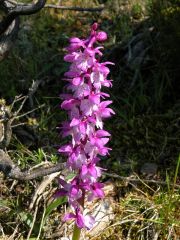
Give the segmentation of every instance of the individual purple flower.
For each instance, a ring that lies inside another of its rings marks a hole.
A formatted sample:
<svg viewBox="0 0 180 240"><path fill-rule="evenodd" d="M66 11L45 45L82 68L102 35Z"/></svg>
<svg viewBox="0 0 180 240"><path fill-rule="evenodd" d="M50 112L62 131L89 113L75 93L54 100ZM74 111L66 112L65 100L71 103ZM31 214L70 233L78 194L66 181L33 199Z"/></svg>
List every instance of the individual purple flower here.
<svg viewBox="0 0 180 240"><path fill-rule="evenodd" d="M64 75L64 79L67 83L66 88L66 93L60 95L63 101L60 107L68 112L68 120L61 125L60 129L62 137L71 136L71 141L58 149L58 152L67 155L67 168L76 175L72 180L68 181L61 179L59 181L60 187L55 196L67 196L68 200L73 212L65 214L64 221L74 219L78 228L85 228L89 229L93 227L94 219L92 216L83 214L84 204L85 199L91 201L95 198L104 198L103 184L97 181L101 176L103 169L96 164L100 161L100 156L105 156L109 154L110 148L106 146L110 138L110 133L103 129L103 120L110 117L116 113L108 106L113 102L107 99L109 94L102 92L102 87L112 87L112 80L108 79L108 74L111 72L107 65L114 65L110 62L101 62L100 59L102 55L101 51L103 47L98 45L107 39L107 34L102 31L97 31L98 27L98 23L94 23L91 28L90 36L86 39L81 39L76 37L70 38L70 45L66 48L67 52L63 59L70 64L69 70Z"/></svg>
<svg viewBox="0 0 180 240"><path fill-rule="evenodd" d="M61 188L56 192L54 196L55 198L65 196L67 196L71 205L75 207L76 206L78 205L78 198L79 200L82 196L82 190L79 184L78 183L78 179L75 178L74 180L69 183L68 183L62 179L60 177L59 182L59 184L63 187Z"/></svg>
<svg viewBox="0 0 180 240"><path fill-rule="evenodd" d="M91 183L95 182L97 179L98 178L101 176L102 168L101 168L97 166L96 165L96 164L100 159L96 157L97 158L92 159L88 164L83 164L80 170L80 176L82 180L82 181L86 182L87 181Z"/></svg>
<svg viewBox="0 0 180 240"><path fill-rule="evenodd" d="M64 216L63 220L66 221L73 219L75 219L76 224L80 229L83 228L87 228L89 230L92 228L95 222L95 220L92 216L88 215L86 215L84 216L81 212L79 208L76 208L75 213L76 214L72 213L68 213Z"/></svg>
<svg viewBox="0 0 180 240"><path fill-rule="evenodd" d="M68 47L67 48L68 51L70 52L78 50L80 47L85 47L85 43L84 40L82 40L76 37L72 37L71 39L70 37L70 46Z"/></svg>
<svg viewBox="0 0 180 240"><path fill-rule="evenodd" d="M104 185L101 183L97 182L92 184L89 186L89 188L88 201L91 201L95 198L104 198L104 193L103 189Z"/></svg>

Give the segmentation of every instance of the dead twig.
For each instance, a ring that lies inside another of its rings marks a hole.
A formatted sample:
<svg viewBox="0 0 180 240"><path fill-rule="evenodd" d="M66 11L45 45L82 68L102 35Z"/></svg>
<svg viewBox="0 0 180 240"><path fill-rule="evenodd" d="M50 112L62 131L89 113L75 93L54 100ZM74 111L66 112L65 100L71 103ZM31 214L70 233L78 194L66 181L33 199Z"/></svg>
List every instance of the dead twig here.
<svg viewBox="0 0 180 240"><path fill-rule="evenodd" d="M39 206L38 207L39 202L42 197L43 196L39 196L39 198L37 200L35 209L33 219L30 230L29 231L27 236L27 240L29 240L30 237L35 224L36 219Z"/></svg>
<svg viewBox="0 0 180 240"><path fill-rule="evenodd" d="M18 223L14 230L13 234L8 238L8 240L12 240L15 239L15 235L16 236L18 232L19 225Z"/></svg>
<svg viewBox="0 0 180 240"><path fill-rule="evenodd" d="M40 167L36 169L32 170L28 170L24 171L20 169L17 165L15 165L8 154L4 151L0 149L0 171L2 171L5 175L7 177L12 179L21 180L31 180L39 177L46 176L53 173L59 172L59 171L64 169L65 167L65 163L60 162L52 166L53 165L46 167Z"/></svg>
<svg viewBox="0 0 180 240"><path fill-rule="evenodd" d="M78 11L86 11L93 12L100 11L104 10L104 7L96 7L92 8L90 7L86 8L82 7L66 6L51 4L45 4L44 8L52 8L62 10ZM25 5L24 3L20 3L16 1L12 0L8 0L6 1L14 5ZM26 4L26 6L27 6L31 4Z"/></svg>
<svg viewBox="0 0 180 240"><path fill-rule="evenodd" d="M36 13L41 10L44 6L46 2L46 0L39 0L35 4L31 4L25 5L27 4L20 5L18 4L12 8L12 6L7 7L7 5L6 7L8 12L8 14L4 17L0 23L0 35L4 33L9 27L11 24L18 16L23 15L30 15Z"/></svg>
<svg viewBox="0 0 180 240"><path fill-rule="evenodd" d="M45 104L43 104L41 105L36 108L29 111L18 116L16 116L12 119L18 119L30 114L31 113L45 106ZM19 124L11 126L14 127L15 127L19 125L22 125L22 123ZM23 125L24 125L24 124L23 123Z"/></svg>
<svg viewBox="0 0 180 240"><path fill-rule="evenodd" d="M52 8L61 10L65 10L78 11L82 11L95 12L99 11L99 12L105 9L104 8L104 7L87 8L81 7L61 6L51 4L47 4L43 7L46 8Z"/></svg>
<svg viewBox="0 0 180 240"><path fill-rule="evenodd" d="M36 201L36 199L37 199L39 195L41 195L46 188L60 173L61 172L57 172L57 173L50 174L49 176L46 176L36 189L36 190L33 197L31 202L29 206L29 210L32 210Z"/></svg>
<svg viewBox="0 0 180 240"><path fill-rule="evenodd" d="M39 86L42 82L44 80L35 80L37 81L33 81L31 87L30 87L27 95L18 97L15 97L15 99L12 104L13 104L14 107L14 103L23 99L22 103L21 104L18 109L13 115L12 121L16 118L20 117L16 115L18 115L18 114L22 109L24 105L28 98L31 98L37 90ZM32 112L33 111L35 110L30 110L32 111L25 114L26 116L27 114ZM25 115L24 114L22 115L21 116L21 117ZM12 111L12 106L11 109Z"/></svg>
<svg viewBox="0 0 180 240"><path fill-rule="evenodd" d="M41 10L44 6L46 2L46 0L38 0L36 3L27 5L25 4L15 4L11 2L4 0L5 1L0 1L0 8L5 14L5 15L0 22L0 61L4 60L4 59L8 54L15 41L17 38L19 30L19 17L22 15L30 15L36 13Z"/></svg>
<svg viewBox="0 0 180 240"><path fill-rule="evenodd" d="M19 96L15 98L12 104L11 110L16 102L22 101L18 109L15 113L11 113L5 104L1 107L4 112L5 120L3 118L1 122L2 133L3 133L1 142L0 153L0 171L4 173L5 176L12 179L21 180L29 180L48 175L57 172L65 168L65 163L58 163L55 165L46 167L42 167L35 169L26 170L26 171L22 170L17 166L19 165L14 164L12 160L8 154L6 150L7 145L8 146L11 139L12 131L12 127L15 127L19 125L22 125L24 123L17 124L13 126L12 125L14 120L18 118L20 118L44 106L44 104L38 107L23 114L19 115L18 115L22 109L27 99L31 97L37 90L39 85L40 85L42 80L36 80L38 81L33 81L32 85L29 89L28 94L25 96Z"/></svg>
<svg viewBox="0 0 180 240"><path fill-rule="evenodd" d="M168 184L164 181L152 180L143 179L137 178L139 179L133 179L135 178L121 176L117 174L113 173L108 173L104 172L103 175L113 178L115 178L119 179L128 183L153 183L153 184L166 186ZM180 188L180 185L176 184L171 184L169 185L172 186L174 185L175 188Z"/></svg>

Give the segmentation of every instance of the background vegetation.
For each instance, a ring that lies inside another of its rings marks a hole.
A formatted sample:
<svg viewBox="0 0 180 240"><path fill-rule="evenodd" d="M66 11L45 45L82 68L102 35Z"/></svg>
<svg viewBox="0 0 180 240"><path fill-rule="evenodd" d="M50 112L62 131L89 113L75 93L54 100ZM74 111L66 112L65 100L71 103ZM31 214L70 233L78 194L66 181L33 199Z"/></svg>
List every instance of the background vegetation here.
<svg viewBox="0 0 180 240"><path fill-rule="evenodd" d="M179 71L180 7L177 0L95 0L91 1L72 0L59 2L63 5L87 7L96 7L103 4L104 8L103 12L90 12L66 11L45 8L39 13L32 16L22 18L19 36L11 53L0 65L0 97L6 100L7 105L10 105L15 97L21 94L26 94L34 81L41 81L38 90L27 102L21 113L36 110L16 120L13 130L13 138L8 149L9 153L16 163L24 169L49 162L63 161L62 157L57 155L57 147L63 143L58 134L57 126L65 118L65 114L59 108L60 101L58 96L63 90L64 83L61 79L68 66L63 60L64 48L68 43L68 38L72 36L82 37L87 35L91 24L95 21L100 22L101 29L107 32L109 36L104 52L104 60L114 61L116 65L110 69L114 85L110 91L116 116L106 123L106 127L112 134L111 148L113 149L109 158L103 160L102 166L119 176L130 177L143 180L134 184L125 183L115 177L106 176L103 180L112 182L116 187L113 207L115 215L106 231L92 239L101 240L107 239L111 240L122 239L137 240L142 239L146 240L180 239L180 218L178 211L180 206L179 183L179 177L178 173L180 161L178 157L180 150L180 100ZM41 197L31 209L33 195L42 179L25 182L15 181L0 176L0 239L58 239L59 235L52 237L54 232L62 226L60 216L64 208L64 198L52 205L52 195L57 185L54 180L45 188ZM12 111L16 111L20 103L16 103ZM148 183L144 181L152 179L157 183ZM53 0L52 4L58 4L57 0ZM36 212L36 219L32 218Z"/></svg>

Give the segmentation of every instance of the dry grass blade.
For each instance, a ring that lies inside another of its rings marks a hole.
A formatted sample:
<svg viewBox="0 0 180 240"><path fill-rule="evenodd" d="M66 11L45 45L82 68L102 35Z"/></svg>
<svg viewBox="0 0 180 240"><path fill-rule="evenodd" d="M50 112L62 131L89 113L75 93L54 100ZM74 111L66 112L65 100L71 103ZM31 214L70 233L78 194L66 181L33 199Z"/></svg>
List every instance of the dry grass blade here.
<svg viewBox="0 0 180 240"><path fill-rule="evenodd" d="M45 177L36 189L36 190L33 197L31 202L29 206L29 210L32 210L36 201L37 201L40 195L42 195L47 186L51 183L52 183L52 182L56 177L60 175L60 172L56 172L58 173L54 173L49 175Z"/></svg>

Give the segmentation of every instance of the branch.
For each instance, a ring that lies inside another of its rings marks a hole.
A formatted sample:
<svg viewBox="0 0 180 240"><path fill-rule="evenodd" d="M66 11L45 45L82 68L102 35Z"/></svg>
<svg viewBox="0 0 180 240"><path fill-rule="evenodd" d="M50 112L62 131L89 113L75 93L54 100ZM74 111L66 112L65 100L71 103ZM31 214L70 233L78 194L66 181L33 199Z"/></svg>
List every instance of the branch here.
<svg viewBox="0 0 180 240"><path fill-rule="evenodd" d="M12 46L14 41L17 37L18 32L19 28L19 16L22 15L29 15L33 14L37 12L43 8L46 2L46 0L38 0L38 2L34 4L19 4L15 5L15 4L9 1L4 0L0 0L0 7L6 14L2 20L0 22L0 61L1 61L5 58Z"/></svg>
<svg viewBox="0 0 180 240"><path fill-rule="evenodd" d="M11 24L8 28L4 33L5 34L0 35L0 61L2 61L6 56L9 52L14 42L17 37L18 32L19 28L19 18L17 17L14 21L13 20Z"/></svg>
<svg viewBox="0 0 180 240"><path fill-rule="evenodd" d="M5 176L12 179L21 180L31 180L36 178L45 176L59 171L64 169L65 167L65 163L58 163L52 166L46 167L40 167L36 169L32 170L30 170L22 171L18 166L13 163L10 157L5 151L1 150L0 151L0 171L4 173Z"/></svg>
<svg viewBox="0 0 180 240"><path fill-rule="evenodd" d="M104 10L104 7L99 7L89 8L91 7L87 8L80 7L68 6L64 6L51 4L47 4L43 7L46 8L51 8L63 10L81 11L87 11L91 12L100 11ZM16 5L16 4L20 5L24 5L24 3L19 3L13 0L6 0L12 4Z"/></svg>
<svg viewBox="0 0 180 240"><path fill-rule="evenodd" d="M117 174L113 173L108 173L104 172L103 175L113 178L115 178L119 179L128 183L128 182L131 183L154 183L152 184L162 185L166 186L168 184L164 181L162 181L152 180L143 179L137 178L139 179L134 178L121 176ZM173 186L177 188L180 188L180 185L176 184L170 184L170 186Z"/></svg>
<svg viewBox="0 0 180 240"><path fill-rule="evenodd" d="M67 10L80 11L87 11L92 12L101 11L105 8L103 7L90 8L76 7L60 6L51 4L47 4L43 7L46 8L51 8L63 10Z"/></svg>
<svg viewBox="0 0 180 240"><path fill-rule="evenodd" d="M19 4L17 1L11 0L0 0L0 7L6 14L4 18L0 21L0 61L4 59L12 46L13 42L17 37L18 29L17 25L19 21L19 19L18 19L20 15L30 15L36 13L42 9L43 7L47 8L51 8L63 10L84 11L92 12L101 11L105 8L103 7L87 8L79 7L63 6L59 6L51 4L46 4L45 6L46 0L38 0L37 3L33 4L25 4L21 2Z"/></svg>
<svg viewBox="0 0 180 240"><path fill-rule="evenodd" d="M21 15L29 15L33 14L37 12L43 8L46 2L46 0L39 0L36 4L18 5L12 8L9 12L0 23L0 35L6 31L13 21L16 18Z"/></svg>

